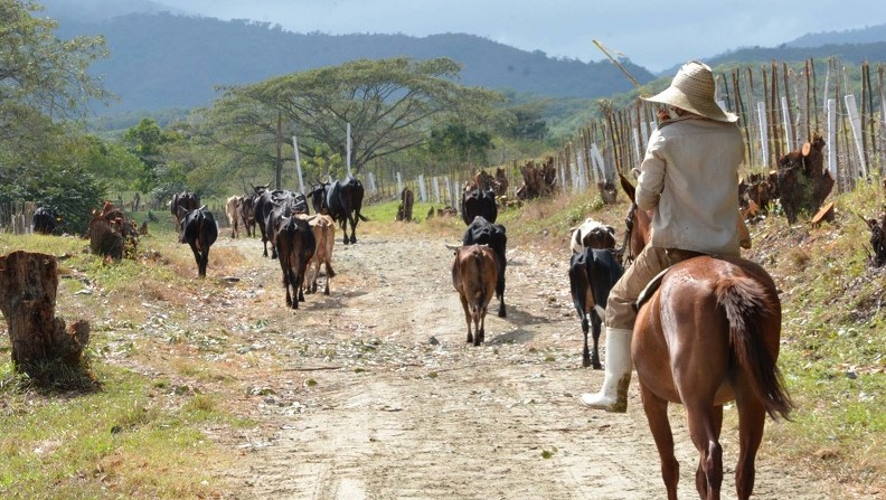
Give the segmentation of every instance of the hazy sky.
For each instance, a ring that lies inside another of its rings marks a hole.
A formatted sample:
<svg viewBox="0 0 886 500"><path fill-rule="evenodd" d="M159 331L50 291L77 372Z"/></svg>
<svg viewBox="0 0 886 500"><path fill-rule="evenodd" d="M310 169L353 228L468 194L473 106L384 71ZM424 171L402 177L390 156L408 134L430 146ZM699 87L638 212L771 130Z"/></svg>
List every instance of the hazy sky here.
<svg viewBox="0 0 886 500"><path fill-rule="evenodd" d="M660 70L694 57L710 56L736 47L757 45L773 46L811 32L857 28L886 22L886 1L878 0L660 0L553 0L541 1L493 0L159 0L165 4L196 13L224 19L245 18L274 22L294 31L338 33L366 32L385 33L399 32L419 36L444 32L464 32L485 36L494 40L528 50L540 49L554 56L575 57L586 61L603 57L590 41L596 38L652 70Z"/></svg>

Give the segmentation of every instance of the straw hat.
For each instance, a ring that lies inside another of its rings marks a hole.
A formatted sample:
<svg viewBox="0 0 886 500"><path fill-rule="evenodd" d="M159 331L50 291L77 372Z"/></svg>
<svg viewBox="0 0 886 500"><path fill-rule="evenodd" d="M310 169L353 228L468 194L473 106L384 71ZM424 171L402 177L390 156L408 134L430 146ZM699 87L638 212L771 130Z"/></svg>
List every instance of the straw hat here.
<svg viewBox="0 0 886 500"><path fill-rule="evenodd" d="M670 105L702 116L713 120L725 122L734 122L738 120L737 115L723 111L715 101L715 84L711 68L707 65L698 61L690 61L680 68L669 87L660 93L650 97L642 98L646 101Z"/></svg>

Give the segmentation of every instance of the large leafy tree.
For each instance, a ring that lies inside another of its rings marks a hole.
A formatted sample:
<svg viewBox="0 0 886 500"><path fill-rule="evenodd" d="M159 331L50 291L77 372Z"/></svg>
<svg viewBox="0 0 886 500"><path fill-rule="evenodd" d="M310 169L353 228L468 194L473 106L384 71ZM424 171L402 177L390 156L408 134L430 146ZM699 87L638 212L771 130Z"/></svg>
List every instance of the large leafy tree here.
<svg viewBox="0 0 886 500"><path fill-rule="evenodd" d="M34 17L33 12L40 9L39 5L29 0L0 0L0 87L0 123L6 125L21 112L23 106L34 108L52 117L68 117L82 110L84 105L89 99L106 97L105 92L88 70L92 62L107 54L102 37L79 37L65 41L57 39L54 33L58 23L48 18Z"/></svg>
<svg viewBox="0 0 886 500"><path fill-rule="evenodd" d="M456 82L461 67L453 61L445 58L417 61L405 57L380 60L356 60L339 66L322 68L273 78L256 84L228 89L214 107L217 115L231 118L229 123L244 126L238 133L249 140L236 143L241 150L262 151L281 169L283 152L268 148L268 144L282 144L296 130L300 139L300 152L307 157L314 155L316 143L325 144L341 158L346 158L346 127L349 122L352 127L352 167L356 173L369 162L424 144L430 139L429 131L434 124L443 121L480 122L492 111L491 106L500 99L499 94L484 89L464 87Z"/></svg>
<svg viewBox="0 0 886 500"><path fill-rule="evenodd" d="M66 41L59 40L54 34L56 23L49 19L33 16L40 6L29 0L0 0L0 204L23 199L58 207L69 216L65 218L67 230L82 231L91 207L95 206L104 194L104 186L93 177L84 165L89 161L79 133L69 127L58 124L59 120L79 116L90 99L102 99L106 96L99 84L87 71L92 62L106 53L103 40L99 38L81 37Z"/></svg>

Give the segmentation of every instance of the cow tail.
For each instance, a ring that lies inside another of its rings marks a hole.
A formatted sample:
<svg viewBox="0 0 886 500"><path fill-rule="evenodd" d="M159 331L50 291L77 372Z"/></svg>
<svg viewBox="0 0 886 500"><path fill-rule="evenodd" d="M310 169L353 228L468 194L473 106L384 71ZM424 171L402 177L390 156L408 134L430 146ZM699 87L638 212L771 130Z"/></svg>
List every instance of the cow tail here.
<svg viewBox="0 0 886 500"><path fill-rule="evenodd" d="M718 304L724 309L729 325L729 338L731 350L743 375L747 378L754 394L759 398L768 414L773 418L781 417L787 419L793 407L791 400L784 387L780 372L774 359L766 348L763 341L763 320L770 313L766 304L766 292L758 281L747 277L730 277L721 279L717 285L715 291Z"/></svg>

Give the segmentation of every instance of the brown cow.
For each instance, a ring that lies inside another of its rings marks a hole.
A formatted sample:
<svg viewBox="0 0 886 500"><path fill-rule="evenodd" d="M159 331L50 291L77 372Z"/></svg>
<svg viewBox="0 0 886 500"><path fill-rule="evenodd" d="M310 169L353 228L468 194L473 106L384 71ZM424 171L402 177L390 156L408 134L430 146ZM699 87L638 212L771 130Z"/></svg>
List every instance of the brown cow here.
<svg viewBox="0 0 886 500"><path fill-rule="evenodd" d="M498 280L498 268L494 251L487 245L470 245L459 247L449 247L455 249L455 258L452 268L452 279L455 290L459 293L464 312L468 330L467 342L479 347L485 341L485 319L489 302L495 293L496 284ZM471 329L472 321L474 325L474 336Z"/></svg>
<svg viewBox="0 0 886 500"><path fill-rule="evenodd" d="M225 208L225 212L232 229L231 234L232 238L236 239L239 231L241 216L241 207L244 197L240 196L231 196L226 201Z"/></svg>
<svg viewBox="0 0 886 500"><path fill-rule="evenodd" d="M300 216L308 221L315 238L316 248L315 253L308 264L307 287L309 293L316 293L321 264L325 265L327 280L326 278L324 294L329 296L330 292L329 288L330 280L336 275L331 264L334 246L335 230L335 222L329 215L318 215L311 216Z"/></svg>

